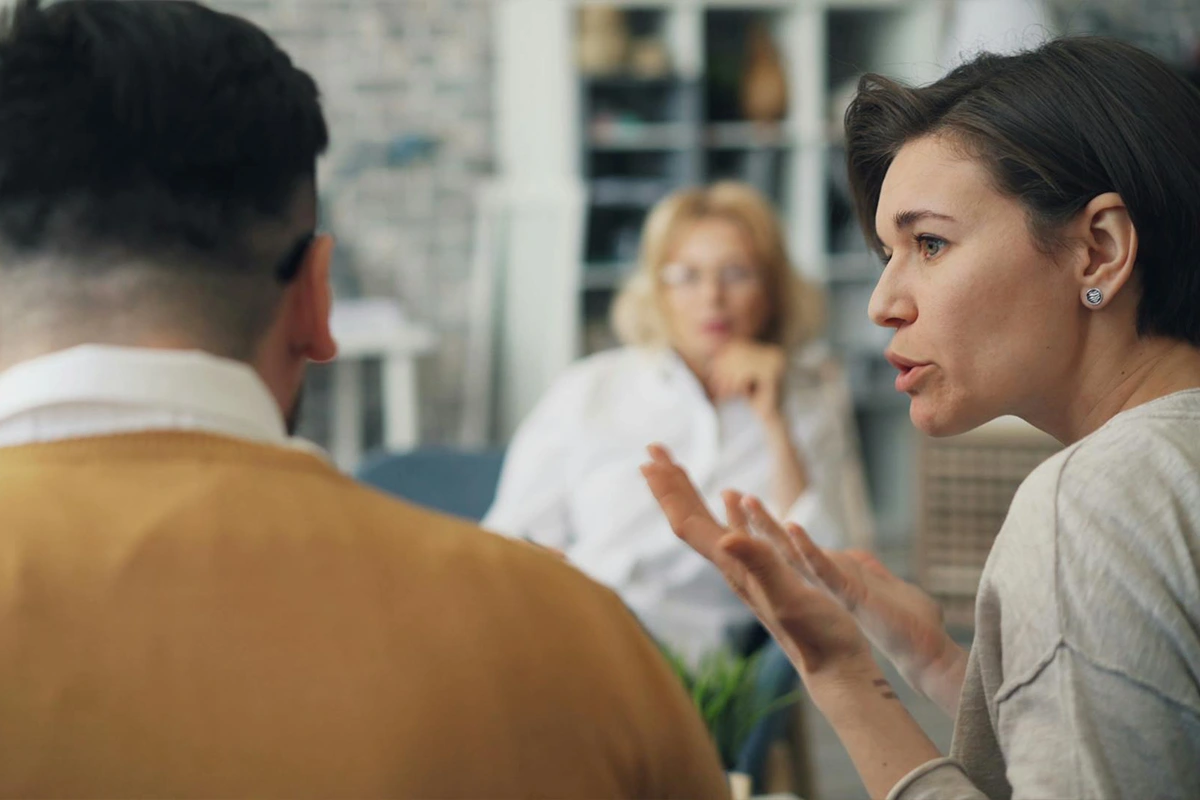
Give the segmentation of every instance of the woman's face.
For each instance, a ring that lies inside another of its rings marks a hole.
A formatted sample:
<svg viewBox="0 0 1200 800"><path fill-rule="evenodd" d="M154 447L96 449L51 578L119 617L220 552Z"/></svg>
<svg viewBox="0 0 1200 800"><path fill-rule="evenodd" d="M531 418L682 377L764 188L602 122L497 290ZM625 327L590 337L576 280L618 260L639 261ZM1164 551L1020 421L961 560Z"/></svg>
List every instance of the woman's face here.
<svg viewBox="0 0 1200 800"><path fill-rule="evenodd" d="M960 154L945 139L927 137L905 144L890 167L883 184L875 224L889 259L870 302L870 316L875 323L895 330L887 355L898 368L897 389L911 395L910 419L921 431L938 436L961 433L1000 415L1037 416L1064 399L1057 397L1074 371L1084 329L1078 286L1070 271L1036 248L1021 204L994 191L985 168Z"/></svg>
<svg viewBox="0 0 1200 800"><path fill-rule="evenodd" d="M730 341L755 339L764 330L770 311L762 272L748 237L737 223L721 217L708 217L691 223L683 232L671 256L660 272L660 292L671 344L692 365L705 365Z"/></svg>

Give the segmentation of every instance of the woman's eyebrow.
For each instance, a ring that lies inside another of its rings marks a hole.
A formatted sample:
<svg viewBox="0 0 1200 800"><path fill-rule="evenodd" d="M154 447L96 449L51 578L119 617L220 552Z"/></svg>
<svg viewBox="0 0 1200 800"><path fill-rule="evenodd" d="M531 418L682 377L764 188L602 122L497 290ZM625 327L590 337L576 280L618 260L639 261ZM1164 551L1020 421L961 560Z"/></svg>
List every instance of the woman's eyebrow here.
<svg viewBox="0 0 1200 800"><path fill-rule="evenodd" d="M910 229L919 222L926 219L935 219L952 223L956 221L953 217L926 209L920 209L918 210L910 210L898 211L893 217L893 224L898 231L905 231Z"/></svg>

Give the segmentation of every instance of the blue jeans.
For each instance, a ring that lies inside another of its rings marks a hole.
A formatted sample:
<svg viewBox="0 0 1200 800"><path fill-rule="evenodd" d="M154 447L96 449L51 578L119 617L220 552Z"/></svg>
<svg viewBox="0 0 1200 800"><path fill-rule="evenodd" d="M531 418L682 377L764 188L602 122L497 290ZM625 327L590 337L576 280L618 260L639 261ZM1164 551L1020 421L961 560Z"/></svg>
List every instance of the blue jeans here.
<svg viewBox="0 0 1200 800"><path fill-rule="evenodd" d="M763 791L767 758L771 745L786 734L788 718L795 712L793 706L788 706L771 714L756 724L739 754L736 769L751 776L753 783L753 792ZM795 691L799 684L799 677L795 669L775 640L769 638L761 647L762 655L757 683L759 695L766 703Z"/></svg>

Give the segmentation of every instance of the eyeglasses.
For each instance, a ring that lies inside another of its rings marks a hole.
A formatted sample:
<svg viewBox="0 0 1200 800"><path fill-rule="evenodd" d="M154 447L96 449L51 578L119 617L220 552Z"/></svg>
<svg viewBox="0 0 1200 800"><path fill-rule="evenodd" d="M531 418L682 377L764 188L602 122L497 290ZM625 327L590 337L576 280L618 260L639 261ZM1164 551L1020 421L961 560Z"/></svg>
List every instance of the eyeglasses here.
<svg viewBox="0 0 1200 800"><path fill-rule="evenodd" d="M684 263L674 262L666 265L661 269L660 280L664 285L673 289L693 290L703 285L707 278L715 277L720 286L727 289L744 289L759 285L760 273L754 268L738 264L725 265L714 272L699 269Z"/></svg>
<svg viewBox="0 0 1200 800"><path fill-rule="evenodd" d="M310 232L296 242L279 263L275 270L275 277L281 283L286 284L295 279L312 244L316 237L316 232Z"/></svg>

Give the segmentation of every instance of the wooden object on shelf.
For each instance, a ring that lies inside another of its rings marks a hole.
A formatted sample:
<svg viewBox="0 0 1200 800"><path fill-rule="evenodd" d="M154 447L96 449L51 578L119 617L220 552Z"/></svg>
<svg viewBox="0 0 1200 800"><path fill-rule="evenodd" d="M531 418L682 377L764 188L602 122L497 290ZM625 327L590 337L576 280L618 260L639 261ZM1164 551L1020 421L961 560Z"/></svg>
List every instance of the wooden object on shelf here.
<svg viewBox="0 0 1200 800"><path fill-rule="evenodd" d="M975 597L985 562L1019 485L1039 464L1062 448L1056 440L1021 421L1007 416L965 434L941 439L924 438L919 447L919 525L917 533L916 572L918 583L942 605L948 626L968 628L974 624Z"/></svg>
<svg viewBox="0 0 1200 800"><path fill-rule="evenodd" d="M671 68L670 55L665 42L656 37L643 37L633 42L629 49L629 69L632 75L643 80L653 80L665 78L670 72Z"/></svg>
<svg viewBox="0 0 1200 800"><path fill-rule="evenodd" d="M856 229L841 237L850 209L831 185L843 155L835 150L829 123L830 96L855 74L874 70L917 84L939 76L936 61L945 0L567 0L496 0L497 104L497 160L502 183L521 193L574 184L585 188L577 220L567 221L565 210L532 203L514 206L506 227L498 385L509 398L500 403L499 435L510 433L560 372L573 360L610 341L598 334L618 285L614 273L588 270L633 259L628 231L640 231L647 198L633 197L660 180L663 191L729 177L754 183L776 202L796 265L808 277L824 281L842 249L864 250ZM632 75L628 39L622 71L601 78L585 73L577 58L582 21L596 6L621 9L629 39L656 38L664 44L671 60L669 73L653 81ZM757 25L776 52L787 102L770 125L742 119L740 84L746 59L746 34ZM871 423L863 445L868 454L906 449L911 431L888 381L878 380L856 407ZM876 502L899 505L882 511L890 530L911 531L913 497L904 474L890 470L872 476ZM838 275L828 288L833 295L857 294L872 284L879 271L873 266ZM838 351L849 371L865 366L876 372L877 355ZM852 322L871 329L866 314L854 309ZM569 222L570 238L558 233ZM577 235L583 244L568 252Z"/></svg>
<svg viewBox="0 0 1200 800"><path fill-rule="evenodd" d="M629 46L629 33L624 11L612 5L586 5L579 10L578 56L578 66L584 74L590 76L604 76L615 75L623 70Z"/></svg>
<svg viewBox="0 0 1200 800"><path fill-rule="evenodd" d="M747 34L747 56L741 84L741 102L743 114L747 119L762 123L776 122L786 117L788 106L788 87L781 56L765 23L761 20L755 20L749 27Z"/></svg>

